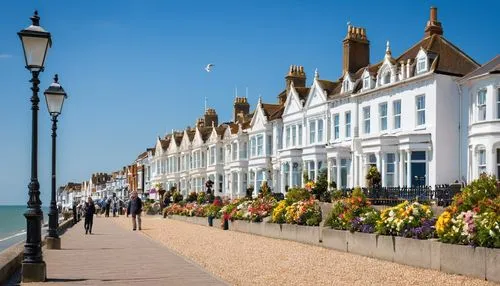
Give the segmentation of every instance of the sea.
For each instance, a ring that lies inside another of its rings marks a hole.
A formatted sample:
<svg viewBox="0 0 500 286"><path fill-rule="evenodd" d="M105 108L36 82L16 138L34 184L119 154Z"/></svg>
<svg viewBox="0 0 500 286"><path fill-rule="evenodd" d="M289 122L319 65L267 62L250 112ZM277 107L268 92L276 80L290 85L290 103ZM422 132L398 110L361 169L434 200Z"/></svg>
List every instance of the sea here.
<svg viewBox="0 0 500 286"><path fill-rule="evenodd" d="M26 240L26 217L25 219L24 214L28 208L25 206L0 206L0 252L9 247L19 242ZM48 218L48 207L42 207L43 214L44 216L42 226L42 237L44 236L47 230Z"/></svg>

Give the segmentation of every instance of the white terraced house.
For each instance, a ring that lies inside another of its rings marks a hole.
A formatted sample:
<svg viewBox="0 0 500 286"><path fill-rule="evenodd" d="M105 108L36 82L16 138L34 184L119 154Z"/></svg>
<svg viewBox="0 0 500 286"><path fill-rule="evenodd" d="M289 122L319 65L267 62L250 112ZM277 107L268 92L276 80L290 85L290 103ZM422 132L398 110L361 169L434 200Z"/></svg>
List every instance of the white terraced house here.
<svg viewBox="0 0 500 286"><path fill-rule="evenodd" d="M252 114L246 97L235 97L232 121L220 124L214 109L207 109L203 117L198 120L195 127L158 138L154 152L149 152L151 166L145 166L145 170L151 169L150 184L160 183L165 190L175 185L185 195L192 191L205 191L204 182L209 179L213 181L215 194L232 198L244 196L251 189L256 196L263 181L267 182L273 192L286 192L288 188L304 185L304 175L315 181L322 170L327 171L329 181L335 182L338 188L349 188L367 185L365 178L369 167L376 166L381 174L383 186L431 186L475 179L483 172L499 175L500 169L500 86L498 57L482 67L444 37L441 24L437 19L437 9L432 7L423 37L399 56L393 55L388 41L385 51L380 51L380 61L371 65L369 43L365 28L349 26L343 42L343 65L340 79L333 81L321 79L317 70L310 86L306 86L306 75L302 66L291 66L285 78L285 88L279 95L277 104L264 103L260 98Z"/></svg>
<svg viewBox="0 0 500 286"><path fill-rule="evenodd" d="M483 173L494 175L498 178L500 177L500 56L497 55L495 58L478 69L468 74L460 80L461 112L462 126L461 130L460 147L461 160L460 162L464 172L467 172L467 179L470 180L476 179Z"/></svg>

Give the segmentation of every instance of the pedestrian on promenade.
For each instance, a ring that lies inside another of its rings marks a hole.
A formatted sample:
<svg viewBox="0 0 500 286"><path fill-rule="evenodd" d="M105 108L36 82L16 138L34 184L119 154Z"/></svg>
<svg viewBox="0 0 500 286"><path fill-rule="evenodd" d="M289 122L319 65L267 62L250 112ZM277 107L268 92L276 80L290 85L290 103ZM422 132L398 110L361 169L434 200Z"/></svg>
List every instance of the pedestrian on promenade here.
<svg viewBox="0 0 500 286"><path fill-rule="evenodd" d="M73 216L73 225L74 225L78 222L77 213L77 204L76 200L74 201L73 202L72 208Z"/></svg>
<svg viewBox="0 0 500 286"><path fill-rule="evenodd" d="M111 202L111 198L107 198L109 199L105 200L105 217L109 217Z"/></svg>
<svg viewBox="0 0 500 286"><path fill-rule="evenodd" d="M112 207L113 217L117 217L116 216L118 209L118 202L115 192L113 195L112 203Z"/></svg>
<svg viewBox="0 0 500 286"><path fill-rule="evenodd" d="M85 212L85 219L84 224L85 230L85 234L89 234L88 233L92 234L93 216L94 215L96 210L95 207L94 203L91 197L89 195L88 200L85 204L84 208Z"/></svg>
<svg viewBox="0 0 500 286"><path fill-rule="evenodd" d="M141 230L141 218L142 206L142 202L140 198L138 198L138 194L137 191L133 191L131 195L130 201L129 201L127 209L127 218L130 214L132 217L133 230L134 232L137 228L137 223L138 225L139 230Z"/></svg>

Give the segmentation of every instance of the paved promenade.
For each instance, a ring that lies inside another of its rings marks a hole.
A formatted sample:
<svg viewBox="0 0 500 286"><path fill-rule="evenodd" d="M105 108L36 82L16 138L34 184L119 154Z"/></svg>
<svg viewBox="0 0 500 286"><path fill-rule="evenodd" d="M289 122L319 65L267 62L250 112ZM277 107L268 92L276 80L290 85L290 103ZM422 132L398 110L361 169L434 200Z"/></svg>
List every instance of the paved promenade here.
<svg viewBox="0 0 500 286"><path fill-rule="evenodd" d="M120 226L112 221L120 218L114 218L94 217L93 235L84 235L83 220L67 231L62 237L62 250L44 250L44 258L47 264L47 271L48 283L31 283L26 285L45 285L49 284L66 285L110 285L227 285L211 275L195 264L172 252L163 245L152 240L140 232L133 232Z"/></svg>

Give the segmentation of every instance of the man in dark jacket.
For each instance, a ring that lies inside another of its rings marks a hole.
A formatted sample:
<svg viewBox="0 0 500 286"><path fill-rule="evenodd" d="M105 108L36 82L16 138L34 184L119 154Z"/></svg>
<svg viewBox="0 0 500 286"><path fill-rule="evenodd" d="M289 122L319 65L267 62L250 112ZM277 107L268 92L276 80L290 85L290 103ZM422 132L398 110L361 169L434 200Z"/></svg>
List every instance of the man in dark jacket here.
<svg viewBox="0 0 500 286"><path fill-rule="evenodd" d="M131 195L131 198L128 204L127 211L127 218L129 214L130 215L132 216L132 220L133 228L134 232L137 228L137 224L140 231L141 229L141 220L142 206L142 202L140 198L138 198L138 194L135 190Z"/></svg>
<svg viewBox="0 0 500 286"><path fill-rule="evenodd" d="M85 216L84 226L87 234L89 233L92 234L93 218L94 215L96 210L95 207L94 203L91 197L89 195L88 200L85 204L84 208Z"/></svg>

